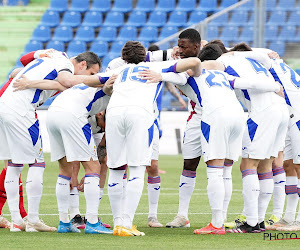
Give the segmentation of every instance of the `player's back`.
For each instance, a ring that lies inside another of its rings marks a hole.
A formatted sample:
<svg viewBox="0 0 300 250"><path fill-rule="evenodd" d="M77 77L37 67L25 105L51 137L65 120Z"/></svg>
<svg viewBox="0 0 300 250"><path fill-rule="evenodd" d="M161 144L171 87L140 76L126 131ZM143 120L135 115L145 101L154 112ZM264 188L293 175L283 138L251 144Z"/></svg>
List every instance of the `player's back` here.
<svg viewBox="0 0 300 250"><path fill-rule="evenodd" d="M275 80L281 83L284 89L285 99L288 106L293 108L293 112L297 110L300 114L300 76L283 61L284 60L278 59L273 59L272 62L272 68L270 68L270 71L273 76Z"/></svg>
<svg viewBox="0 0 300 250"><path fill-rule="evenodd" d="M215 110L222 107L228 108L230 110L237 110L241 111L241 106L238 101L230 84L227 74L221 71L213 70L203 70L201 75L198 77L188 77L187 84L183 86L179 86L180 89L189 96L194 101L201 106L203 110L203 114L210 114Z"/></svg>
<svg viewBox="0 0 300 250"><path fill-rule="evenodd" d="M114 84L114 89L109 103L108 108L109 109L116 107L135 106L143 108L150 113L153 114L154 105L153 105L157 97L161 90L162 84L161 82L153 83L146 83L147 81L139 77L139 73L145 69L149 69L158 72L163 72L169 70L170 66L174 65L174 62L144 62L137 64L127 64L116 70L109 71L112 73L120 73Z"/></svg>
<svg viewBox="0 0 300 250"><path fill-rule="evenodd" d="M258 81L264 84L264 82L275 82L272 76L268 70L259 63L252 59L234 56L223 56L216 60L223 62L225 68L225 72L231 75L236 76L247 78L249 79L254 78ZM258 112L263 110L274 104L272 103L281 102L280 97L273 92L263 92L259 90L251 89L246 90L242 90L245 98L248 101L244 103L249 111L254 112Z"/></svg>
<svg viewBox="0 0 300 250"><path fill-rule="evenodd" d="M69 59L62 54L57 52L58 54L52 58L48 58L36 59L30 63L22 70L16 76L3 94L1 98L1 102L12 109L16 112L23 116L27 114L28 111L33 111L44 102L52 95L57 91L52 90L28 89L23 90L14 92L13 84L15 81L17 79L24 75L30 80L54 80L57 76L60 69L64 68L64 69L68 68L73 74L74 68L72 64Z"/></svg>
<svg viewBox="0 0 300 250"><path fill-rule="evenodd" d="M49 110L54 111L60 111L71 112L74 116L79 117L85 116L86 117L89 115L94 115L105 109L109 101L110 97L105 94L101 88L96 88L90 87L84 84L78 84L66 90L59 95L53 102L49 108Z"/></svg>

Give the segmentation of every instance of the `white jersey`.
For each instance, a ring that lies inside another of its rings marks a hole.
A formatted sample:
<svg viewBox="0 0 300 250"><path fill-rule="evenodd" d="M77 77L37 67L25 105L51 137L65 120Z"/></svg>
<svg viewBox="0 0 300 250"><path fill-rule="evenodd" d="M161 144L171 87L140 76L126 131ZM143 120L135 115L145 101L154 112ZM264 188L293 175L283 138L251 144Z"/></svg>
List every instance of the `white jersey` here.
<svg viewBox="0 0 300 250"><path fill-rule="evenodd" d="M290 111L291 112L297 111L298 114L300 114L300 76L292 69L280 59L273 59L272 62L272 66L270 69L270 71L276 81L280 82L280 83L283 87L284 90L285 100L287 104Z"/></svg>
<svg viewBox="0 0 300 250"><path fill-rule="evenodd" d="M43 90L32 88L14 92L13 84L15 80L21 77L21 75L25 75L28 79L33 80L41 80L43 79L52 80L56 79L59 72L66 70L74 74L74 66L68 58L65 53L61 52L56 52L53 58L49 58L35 59L30 63L21 71L17 75L13 80L1 97L0 103L4 103L13 110L22 116L25 116L29 112L34 112L37 107L41 105L51 96L58 91L52 90Z"/></svg>
<svg viewBox="0 0 300 250"><path fill-rule="evenodd" d="M90 87L84 84L78 84L66 90L59 95L53 102L50 106L48 110L55 111L60 111L69 112L73 114L76 118L82 117L86 117L86 118L90 115L94 115L102 111L107 107L110 97L105 94L101 88L96 88Z"/></svg>
<svg viewBox="0 0 300 250"><path fill-rule="evenodd" d="M272 83L270 82L275 82L270 72L266 68L256 61L252 59L234 56L223 56L217 59L217 60L223 63L225 67L225 72L229 74L234 76L238 76L249 79L255 77L255 79L259 79L263 85L266 82ZM244 95L244 100L241 100L244 105L245 105L249 112L258 112L263 110L270 106L274 103L282 103L283 100L276 93L272 92L265 92L255 89L243 89L242 91Z"/></svg>
<svg viewBox="0 0 300 250"><path fill-rule="evenodd" d="M107 108L107 110L116 107L134 106L143 108L148 112L153 115L154 111L154 103L157 97L161 90L162 86L162 82L156 83L146 83L147 80L144 80L138 77L139 72L145 69L153 70L160 73L163 72L168 72L173 70L174 62L170 61L165 62L142 62L136 65L134 64L127 64L115 70L112 70L104 74L113 75L111 74L119 74L118 78L115 80L113 93Z"/></svg>
<svg viewBox="0 0 300 250"><path fill-rule="evenodd" d="M208 115L217 109L223 107L228 107L229 109L242 111L242 107L238 101L232 88L229 81L232 77L225 73L221 71L213 70L203 70L201 75L198 77L189 77L186 84L182 86L178 85L182 92L186 94L190 99L202 108L202 114Z"/></svg>

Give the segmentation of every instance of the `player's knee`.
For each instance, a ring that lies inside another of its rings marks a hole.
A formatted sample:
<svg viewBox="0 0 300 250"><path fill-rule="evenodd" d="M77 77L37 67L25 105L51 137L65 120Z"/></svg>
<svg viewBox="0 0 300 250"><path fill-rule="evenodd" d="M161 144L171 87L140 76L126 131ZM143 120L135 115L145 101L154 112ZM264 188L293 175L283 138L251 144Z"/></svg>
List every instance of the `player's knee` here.
<svg viewBox="0 0 300 250"><path fill-rule="evenodd" d="M200 155L199 157L192 159L184 159L184 169L187 170L192 171L196 171L197 168L200 160Z"/></svg>

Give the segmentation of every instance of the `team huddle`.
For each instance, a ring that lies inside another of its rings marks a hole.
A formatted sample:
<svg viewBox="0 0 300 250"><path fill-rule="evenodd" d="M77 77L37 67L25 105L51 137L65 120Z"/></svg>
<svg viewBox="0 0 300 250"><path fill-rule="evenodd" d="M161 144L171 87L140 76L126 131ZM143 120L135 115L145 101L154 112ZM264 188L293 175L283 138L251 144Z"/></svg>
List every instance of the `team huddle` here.
<svg viewBox="0 0 300 250"><path fill-rule="evenodd" d="M211 222L205 227L194 230L195 234L256 233L267 230L300 231L300 214L295 218L300 192L300 158L300 134L299 89L300 77L274 52L267 49L253 49L244 43L239 44L228 50L220 40L208 42L201 41L200 33L194 29L186 29L179 35L177 47L164 51L147 52L141 42L129 41L124 45L120 57L111 61L104 73L98 73L101 68L101 63L97 55L92 52L85 52L70 60L64 52L49 50L32 52L22 57L23 68L0 90L0 160L7 161L7 169L4 168L0 176L0 214L6 198L11 216L10 224L4 217L0 216L0 226L10 228L10 231L74 233L80 233L83 227L86 234L112 234L116 236L145 236L132 222L143 191L145 168L148 174L149 227L163 227L157 217L160 183L158 164L160 130L159 125L160 110L156 100L162 89L164 82L172 83L188 98L190 114L187 121L183 141L182 153L184 162L179 184L179 204L178 213L174 220L165 225L170 228L190 227L188 216L189 203L195 186L196 172L201 156L207 167L207 193L212 214ZM56 186L56 193L59 216L58 228L48 226L39 217L39 206L41 198L45 165L38 118L35 112L36 108L57 92L61 92L48 108L46 122L51 148L51 161L58 161L59 171ZM242 157L240 168L242 175L244 207L242 214L232 223L227 222L227 211L232 192L232 164ZM106 177L107 167L109 171L107 189L114 222L113 231L97 217ZM23 164L29 164L26 186L28 201L28 216L24 208L20 180ZM84 191L86 203L85 223L80 217L78 190ZM265 214L273 193L273 215L266 221ZM86 172L81 184L77 182L80 162ZM286 215L282 216L286 197ZM244 112L242 105L248 110L248 116Z"/></svg>

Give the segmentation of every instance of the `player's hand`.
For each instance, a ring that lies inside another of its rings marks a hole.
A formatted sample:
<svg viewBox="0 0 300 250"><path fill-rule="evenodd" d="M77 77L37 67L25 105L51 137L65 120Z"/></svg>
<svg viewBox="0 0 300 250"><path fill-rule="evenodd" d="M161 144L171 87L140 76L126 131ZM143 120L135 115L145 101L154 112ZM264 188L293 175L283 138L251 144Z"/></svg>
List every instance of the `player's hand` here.
<svg viewBox="0 0 300 250"><path fill-rule="evenodd" d="M180 59L179 52L179 47L178 46L174 46L172 52L171 53L171 57L174 59Z"/></svg>
<svg viewBox="0 0 300 250"><path fill-rule="evenodd" d="M83 192L84 192L84 183L85 177L82 177L82 178L78 186L77 187L78 191Z"/></svg>
<svg viewBox="0 0 300 250"><path fill-rule="evenodd" d="M201 49L209 42L207 40L201 40Z"/></svg>
<svg viewBox="0 0 300 250"><path fill-rule="evenodd" d="M284 98L284 93L282 85L278 82L275 82L280 86L280 90L277 92L275 93L282 97Z"/></svg>
<svg viewBox="0 0 300 250"><path fill-rule="evenodd" d="M29 80L26 76L22 75L19 79L15 79L17 80L13 83L14 91L13 89L14 93L16 91L27 89L30 88Z"/></svg>
<svg viewBox="0 0 300 250"><path fill-rule="evenodd" d="M179 100L178 100L181 105L181 109L185 109L187 106L186 102L180 97Z"/></svg>
<svg viewBox="0 0 300 250"><path fill-rule="evenodd" d="M40 54L39 55L40 58L46 57L51 58L53 57L53 54L57 51L54 49L49 49L45 50L45 52Z"/></svg>
<svg viewBox="0 0 300 250"><path fill-rule="evenodd" d="M269 53L268 54L269 58L274 59L280 59L280 57L278 53L274 51L273 51Z"/></svg>
<svg viewBox="0 0 300 250"><path fill-rule="evenodd" d="M112 95L113 91L113 85L115 81L118 76L118 75L115 74L111 76L105 83L103 87L103 92L108 95Z"/></svg>
<svg viewBox="0 0 300 250"><path fill-rule="evenodd" d="M147 83L156 83L161 81L162 79L162 77L160 73L147 69L142 70L144 71L140 71L138 76L143 80L147 80L146 84Z"/></svg>
<svg viewBox="0 0 300 250"><path fill-rule="evenodd" d="M102 129L103 133L105 130L105 110L101 112L100 112L95 115L96 119L97 125L98 126Z"/></svg>
<svg viewBox="0 0 300 250"><path fill-rule="evenodd" d="M78 187L79 183L77 177L75 177L71 176L70 186L70 190L71 190L75 187Z"/></svg>

